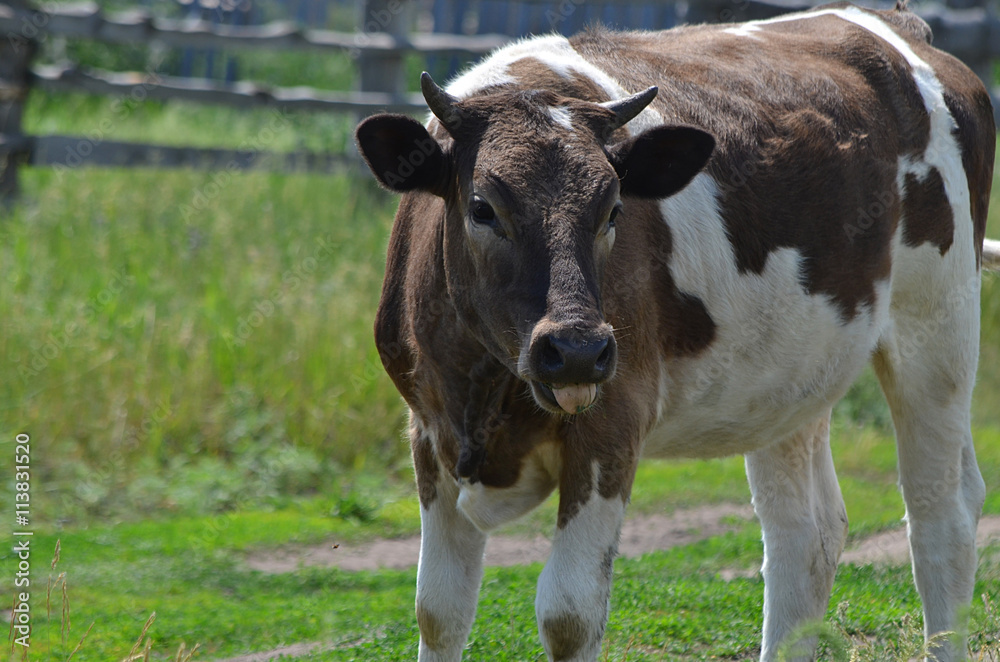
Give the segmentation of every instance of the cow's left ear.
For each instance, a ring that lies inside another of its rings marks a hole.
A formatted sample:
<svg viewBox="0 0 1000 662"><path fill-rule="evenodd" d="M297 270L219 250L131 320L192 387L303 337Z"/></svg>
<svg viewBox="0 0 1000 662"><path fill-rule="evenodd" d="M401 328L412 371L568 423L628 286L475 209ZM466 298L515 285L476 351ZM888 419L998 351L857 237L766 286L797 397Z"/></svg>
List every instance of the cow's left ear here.
<svg viewBox="0 0 1000 662"><path fill-rule="evenodd" d="M700 129L686 126L659 126L608 148L609 157L620 179L622 194L645 198L666 198L682 190L707 163L715 147L715 140L712 135Z"/></svg>
<svg viewBox="0 0 1000 662"><path fill-rule="evenodd" d="M447 159L440 145L428 132L424 126L412 118L403 115L379 114L368 118L359 124L355 132L358 148L372 172L382 185L396 192L419 190L442 195L446 186L448 171Z"/></svg>

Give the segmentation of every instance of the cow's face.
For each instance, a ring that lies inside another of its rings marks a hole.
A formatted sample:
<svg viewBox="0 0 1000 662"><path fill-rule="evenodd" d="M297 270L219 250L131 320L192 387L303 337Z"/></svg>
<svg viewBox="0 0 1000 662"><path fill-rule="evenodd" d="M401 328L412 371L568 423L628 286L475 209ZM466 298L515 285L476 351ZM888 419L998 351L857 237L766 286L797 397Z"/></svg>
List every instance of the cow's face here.
<svg viewBox="0 0 1000 662"><path fill-rule="evenodd" d="M537 404L554 413L577 414L597 401L601 385L614 375L617 351L613 328L605 321L602 306L602 277L613 248L618 218L624 207L623 196L662 198L679 191L704 166L715 144L710 135L689 127L659 127L615 144L608 141L615 131L638 113L655 97L655 88L625 100L602 105L564 98L548 92L504 92L458 101L444 93L426 76L422 79L425 97L439 121L433 138L421 124L404 116L380 115L365 120L357 129L358 146L378 180L395 191L428 191L444 199L446 219L443 248L450 293L462 319L490 352L528 385Z"/></svg>

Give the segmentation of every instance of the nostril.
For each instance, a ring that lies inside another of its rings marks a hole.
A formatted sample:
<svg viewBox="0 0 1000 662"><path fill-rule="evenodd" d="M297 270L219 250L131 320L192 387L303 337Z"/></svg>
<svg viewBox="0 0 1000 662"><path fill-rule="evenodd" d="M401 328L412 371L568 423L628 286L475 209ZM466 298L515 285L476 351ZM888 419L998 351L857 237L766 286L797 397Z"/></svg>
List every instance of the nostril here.
<svg viewBox="0 0 1000 662"><path fill-rule="evenodd" d="M613 348L610 342L606 339L600 343L603 347L603 349L600 348L600 354L595 363L595 369L598 373L602 373L606 372L613 357Z"/></svg>
<svg viewBox="0 0 1000 662"><path fill-rule="evenodd" d="M558 372L565 366L565 360L563 354L553 342L550 336L546 336L541 341L541 345L538 356L539 366L543 372L549 374Z"/></svg>

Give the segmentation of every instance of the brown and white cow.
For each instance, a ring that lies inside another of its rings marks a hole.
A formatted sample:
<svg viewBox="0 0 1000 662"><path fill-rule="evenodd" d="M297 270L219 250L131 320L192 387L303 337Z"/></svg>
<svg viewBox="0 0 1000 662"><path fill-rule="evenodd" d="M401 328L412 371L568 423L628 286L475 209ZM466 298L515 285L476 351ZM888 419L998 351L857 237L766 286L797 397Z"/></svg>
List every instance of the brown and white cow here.
<svg viewBox="0 0 1000 662"><path fill-rule="evenodd" d="M872 360L893 414L916 586L923 600L926 634L959 629L974 587L976 527L985 495L970 432L970 400L978 362L980 268L1000 262L1000 244L983 241L996 143L991 102L981 82L962 63L931 46L928 26L904 9L875 11L839 4L765 21L648 33L591 31L571 39L543 36L506 46L441 90L424 74L421 86L433 116L426 126L398 114L371 116L356 129L360 149L380 183L403 194L391 237L375 336L386 369L408 404L423 531L416 597L420 660L460 660L475 612L487 533L533 508L559 487L559 511L551 554L537 585L536 614L544 650L551 660L595 660L601 647L619 533L639 456L703 458L744 453L756 513L763 527L765 596L761 660L772 660L784 638L804 621L823 618L848 524L829 449L829 412L866 364ZM964 644L952 641L933 649L939 661L961 658Z"/></svg>

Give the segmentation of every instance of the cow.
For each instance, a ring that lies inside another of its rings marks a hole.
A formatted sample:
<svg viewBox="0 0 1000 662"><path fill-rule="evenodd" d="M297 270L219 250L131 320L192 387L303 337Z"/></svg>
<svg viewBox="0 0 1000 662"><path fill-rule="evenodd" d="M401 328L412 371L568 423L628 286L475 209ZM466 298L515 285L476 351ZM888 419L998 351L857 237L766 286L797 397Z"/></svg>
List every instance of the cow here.
<svg viewBox="0 0 1000 662"><path fill-rule="evenodd" d="M903 6L877 11L841 3L776 18L739 24L687 26L659 32L614 32L595 27L570 39L550 34L506 45L441 89L426 73L420 85L431 114L426 124L396 113L370 116L356 128L356 144L378 182L401 196L390 238L384 282L374 326L376 344L385 369L406 402L422 529L415 604L421 662L459 660L473 624L488 532L536 507L558 487L558 512L551 552L538 581L535 608L541 641L549 660L594 661L601 650L619 536L639 457L706 458L742 454L763 539L764 614L760 660L775 660L782 643L803 624L823 618L849 526L829 446L831 408L871 362L892 412L915 583L923 603L925 636L962 629L974 586L976 528L986 494L970 432L970 405L978 357L980 272L1000 262L1000 243L984 240L996 140L991 101L980 80L958 60L932 47L929 26ZM929 655L942 662L964 657L964 641L935 637ZM814 657L816 640L806 640L794 659Z"/></svg>

